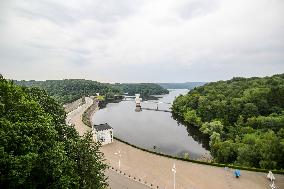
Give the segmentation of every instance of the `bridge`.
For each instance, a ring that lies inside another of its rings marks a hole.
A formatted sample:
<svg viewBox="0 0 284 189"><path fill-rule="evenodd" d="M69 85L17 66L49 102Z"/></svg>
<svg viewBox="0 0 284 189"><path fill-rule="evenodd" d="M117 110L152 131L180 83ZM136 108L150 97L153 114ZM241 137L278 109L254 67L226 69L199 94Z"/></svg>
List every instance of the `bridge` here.
<svg viewBox="0 0 284 189"><path fill-rule="evenodd" d="M141 102L142 98L140 98L140 94L135 94L135 96L127 96L125 95L123 100L126 101L132 101L132 98L134 102L135 100L136 106L135 111L138 112L142 111L143 110L157 111L164 112L170 112L172 111L168 110L159 109L159 104L172 104L170 103L158 101L145 101L145 103L152 103L157 105L157 107L155 108L145 108L141 107Z"/></svg>
<svg viewBox="0 0 284 189"><path fill-rule="evenodd" d="M153 108L140 108L143 110L158 111L163 112L172 112L169 110L163 110L159 109L155 108L157 109Z"/></svg>
<svg viewBox="0 0 284 189"><path fill-rule="evenodd" d="M141 102L146 103L161 104L162 103L163 104L167 104L171 105L173 103L158 101L143 101ZM135 101L135 96L123 96L125 97L121 100L124 101Z"/></svg>
<svg viewBox="0 0 284 189"><path fill-rule="evenodd" d="M157 101L142 101L142 103L146 103L159 104L166 104L171 105L172 103ZM121 101L131 101L135 102L135 99L133 98L134 99L130 98L126 99L128 98L126 98Z"/></svg>

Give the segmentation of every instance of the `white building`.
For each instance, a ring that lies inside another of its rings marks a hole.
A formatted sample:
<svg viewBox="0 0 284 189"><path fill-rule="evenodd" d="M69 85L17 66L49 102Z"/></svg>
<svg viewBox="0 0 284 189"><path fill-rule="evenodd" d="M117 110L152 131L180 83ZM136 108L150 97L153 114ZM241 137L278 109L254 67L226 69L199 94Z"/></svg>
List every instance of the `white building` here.
<svg viewBox="0 0 284 189"><path fill-rule="evenodd" d="M140 98L140 94L135 94L136 99L135 97L136 108L135 111L138 112L142 111L141 106L141 102L142 98Z"/></svg>
<svg viewBox="0 0 284 189"><path fill-rule="evenodd" d="M113 142L113 128L111 127L106 123L105 124L93 125L92 132L93 136L93 140L96 142L101 142L102 145L108 144L112 142Z"/></svg>

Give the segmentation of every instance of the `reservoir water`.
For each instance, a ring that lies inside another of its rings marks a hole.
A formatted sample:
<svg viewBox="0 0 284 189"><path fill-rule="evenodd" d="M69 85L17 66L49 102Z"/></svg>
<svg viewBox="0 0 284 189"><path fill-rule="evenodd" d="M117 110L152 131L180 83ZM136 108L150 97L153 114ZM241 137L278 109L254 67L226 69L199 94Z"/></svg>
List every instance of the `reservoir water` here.
<svg viewBox="0 0 284 189"><path fill-rule="evenodd" d="M93 123L97 124L104 123L108 123L114 130L114 136L137 146L147 149L175 156L182 156L186 153L188 153L191 159L197 159L206 153L209 153L208 148L208 142L206 138L204 138L196 128L188 128L178 122L172 118L172 114L169 112L163 112L147 110L144 110L140 112L135 112L135 103L133 99L129 101L122 101L118 103L110 103L104 108L96 112L93 118ZM141 104L142 108L157 108L157 101L159 109L164 110L170 110L171 104L176 96L187 93L189 90L181 89L177 89L175 90L170 90L170 93L166 95L160 95L158 100L143 101Z"/></svg>

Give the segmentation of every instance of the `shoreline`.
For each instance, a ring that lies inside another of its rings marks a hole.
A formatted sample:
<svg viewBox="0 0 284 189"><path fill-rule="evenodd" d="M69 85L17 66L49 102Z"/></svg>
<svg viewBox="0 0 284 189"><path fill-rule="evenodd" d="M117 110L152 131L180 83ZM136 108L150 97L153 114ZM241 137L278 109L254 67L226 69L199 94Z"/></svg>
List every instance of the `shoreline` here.
<svg viewBox="0 0 284 189"><path fill-rule="evenodd" d="M95 114L96 111L99 110L99 100L95 98L91 98L93 101L93 103L83 112L82 117L82 122L87 126L91 128L92 128L92 127L94 123L91 121L94 119L92 119Z"/></svg>

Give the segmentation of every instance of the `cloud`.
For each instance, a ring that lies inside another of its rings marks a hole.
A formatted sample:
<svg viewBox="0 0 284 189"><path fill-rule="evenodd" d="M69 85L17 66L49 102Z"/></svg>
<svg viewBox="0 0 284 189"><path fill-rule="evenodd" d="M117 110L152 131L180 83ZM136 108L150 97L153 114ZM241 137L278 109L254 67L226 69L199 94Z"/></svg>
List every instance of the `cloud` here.
<svg viewBox="0 0 284 189"><path fill-rule="evenodd" d="M237 1L229 0L157 0L153 1L141 0L84 0L80 1L72 0L57 0L41 1L29 0L25 1L15 0L5 0L0 3L0 72L7 77L17 79L41 79L83 78L109 82L157 82L210 81L230 78L234 76L263 76L284 72L284 2L280 0L253 0L249 1L241 0Z"/></svg>
<svg viewBox="0 0 284 189"><path fill-rule="evenodd" d="M212 0L202 0L200 1L197 0L193 1L184 1L182 4L182 6L179 6L179 12L180 16L184 19L190 19L199 16L204 16L209 14L213 11L217 10L217 9L219 5L218 1Z"/></svg>

